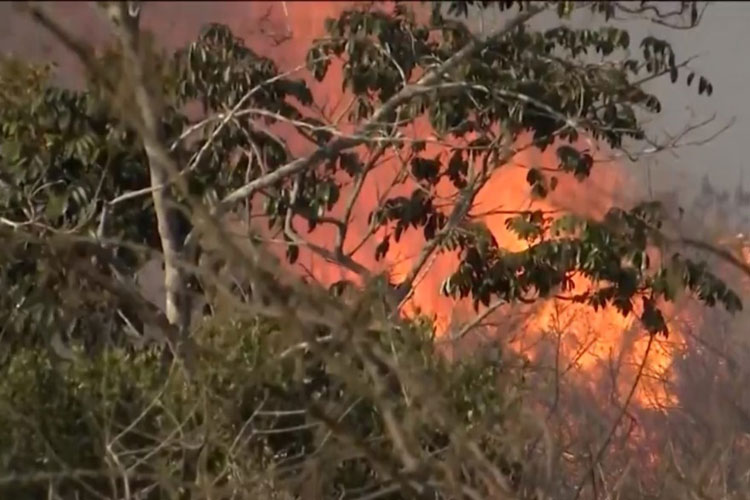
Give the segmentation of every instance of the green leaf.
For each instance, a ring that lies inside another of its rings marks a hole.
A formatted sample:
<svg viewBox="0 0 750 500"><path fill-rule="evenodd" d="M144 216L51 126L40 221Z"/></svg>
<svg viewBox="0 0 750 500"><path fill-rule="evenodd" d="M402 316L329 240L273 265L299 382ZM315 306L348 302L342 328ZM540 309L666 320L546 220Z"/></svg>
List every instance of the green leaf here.
<svg viewBox="0 0 750 500"><path fill-rule="evenodd" d="M22 146L18 141L12 140L4 140L0 148L3 158L11 162L16 162L19 158L21 151Z"/></svg>
<svg viewBox="0 0 750 500"><path fill-rule="evenodd" d="M45 217L50 220L55 220L62 216L67 204L67 195L60 195L50 194L45 206Z"/></svg>

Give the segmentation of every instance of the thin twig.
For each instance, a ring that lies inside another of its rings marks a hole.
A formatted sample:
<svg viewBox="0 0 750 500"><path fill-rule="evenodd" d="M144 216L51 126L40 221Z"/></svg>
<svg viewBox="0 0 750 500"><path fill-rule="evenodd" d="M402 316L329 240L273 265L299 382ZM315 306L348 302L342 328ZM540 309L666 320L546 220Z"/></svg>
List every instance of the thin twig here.
<svg viewBox="0 0 750 500"><path fill-rule="evenodd" d="M546 9L545 5L532 5L525 11L520 13L508 21L484 42L474 39L440 65L429 71L414 85L406 86L382 105L358 130L354 135L369 138L383 120L392 115L401 106L416 97L425 93L425 89L437 83L442 77L446 73L472 54L484 47L486 43L507 33L526 22ZM223 199L221 205L225 207L239 200L246 198L259 190L273 185L301 171L313 168L326 159L334 157L341 152L362 143L360 139L339 138L328 144L319 148L309 156L301 157L254 181L232 192Z"/></svg>
<svg viewBox="0 0 750 500"><path fill-rule="evenodd" d="M593 472L595 466L600 463L615 433L627 411L631 401L634 396L643 374L646 363L655 338L655 334L650 334L648 342L641 362L638 369L635 379L625 400L603 443L595 455L592 463L590 472ZM584 475L576 489L575 500L579 499L583 489L586 479Z"/></svg>

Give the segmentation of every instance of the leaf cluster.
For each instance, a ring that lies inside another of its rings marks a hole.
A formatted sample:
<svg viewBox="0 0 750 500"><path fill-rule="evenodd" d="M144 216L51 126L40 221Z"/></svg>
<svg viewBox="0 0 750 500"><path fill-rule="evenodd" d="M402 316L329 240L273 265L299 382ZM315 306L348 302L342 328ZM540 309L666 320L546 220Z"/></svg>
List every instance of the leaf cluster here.
<svg viewBox="0 0 750 500"><path fill-rule="evenodd" d="M686 288L709 307L720 303L731 313L742 309L740 298L704 265L675 253L654 270L649 252L657 240L654 235L660 223L660 204L649 201L630 210L611 209L602 222L592 221L570 215L555 218L547 216L540 211L527 212L506 221L507 228L531 244L528 249L520 252L505 251L479 231L467 232L458 270L445 281L442 291L447 295L458 297L472 296L476 308L480 304L489 305L494 296L500 301L510 303L548 297L559 292L570 292L575 289L574 276L584 276L591 285L590 289L568 296L571 300L588 304L596 310L608 306L613 306L625 316L638 310L636 303L640 298L640 317L649 332L667 334L667 325L658 307L659 301L675 301L680 290Z"/></svg>

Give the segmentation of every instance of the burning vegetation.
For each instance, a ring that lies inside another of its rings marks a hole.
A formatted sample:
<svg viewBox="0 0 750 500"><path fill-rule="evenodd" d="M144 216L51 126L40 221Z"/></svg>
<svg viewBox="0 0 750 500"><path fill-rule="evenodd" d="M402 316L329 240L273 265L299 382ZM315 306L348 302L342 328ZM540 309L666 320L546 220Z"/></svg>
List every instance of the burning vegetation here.
<svg viewBox="0 0 750 500"><path fill-rule="evenodd" d="M747 219L729 220L749 203L741 184L733 200L704 181L701 197L687 210L663 196L646 202L627 172L641 144L652 144L641 117L661 112L661 102L643 85L661 76L710 96L714 89L706 77L695 74L666 41L650 36L638 41L609 21L621 15L651 16L665 28L697 26L705 6L688 1L669 16L647 1L639 8L617 2L265 3L219 5L215 15L233 17L234 26L208 22L192 42L164 52L144 30L136 4L103 3L116 38L93 51L36 4L27 11L87 68L84 90L52 86L51 68L5 58L0 69L0 232L9 250L0 260L0 282L9 292L0 301L4 329L0 421L0 489L11 498L381 498L740 498L750 483L744 357L750 344L737 336L730 313L741 314L750 268ZM163 285L155 301L144 298L142 279L148 262L161 264ZM584 9L601 21L601 28L573 29L568 20ZM493 10L500 22L478 34L467 20ZM555 26L542 30L533 23L542 15L554 16Z"/></svg>

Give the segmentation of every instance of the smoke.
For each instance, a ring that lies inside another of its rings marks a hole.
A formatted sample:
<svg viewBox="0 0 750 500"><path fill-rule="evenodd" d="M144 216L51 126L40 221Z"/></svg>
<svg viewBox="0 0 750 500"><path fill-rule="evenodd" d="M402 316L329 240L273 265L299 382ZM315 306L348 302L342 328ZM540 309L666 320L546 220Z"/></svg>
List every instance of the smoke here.
<svg viewBox="0 0 750 500"><path fill-rule="evenodd" d="M628 22L635 41L648 34L667 37L683 57L702 55L692 66L712 79L716 92L711 99L697 96L695 90L669 84L668 79L653 82L652 91L662 98L665 113L649 125L659 135L679 133L686 123L717 114L716 128L732 116L738 116L734 127L710 143L682 148L675 153L649 157L635 163L607 161L603 151L591 179L584 185L564 181L544 208L572 209L586 199L585 213L599 216L612 204L626 204L644 193L677 190L684 200L691 198L703 174L709 174L712 183L726 189L733 188L744 165L744 146L750 131L750 102L744 95L750 81L750 65L736 63L737 47L744 47L746 25L750 25L750 9L739 3L725 3L709 8L699 29L673 33L643 21ZM737 325L714 313L704 317L691 310L673 320L673 336L654 347L643 388L635 397L642 411L637 416L636 444L648 440L655 449L666 441L664 414L677 421L675 405L682 407L681 433L695 432L697 420L703 420L717 439L726 440L750 428L739 396L750 374L744 369L750 347L739 339ZM569 375L555 390L540 392L566 398L570 409L560 413L560 425L573 412L581 426L614 419L612 409L621 404L636 373L645 348L645 339L632 320L549 301L536 308L503 308L489 334L507 333L503 339L519 352ZM301 64L311 40L319 34L325 18L336 14L349 5L345 2L144 2L142 17L145 26L166 49L173 49L194 39L205 22L226 24L259 54L273 58L283 71ZM0 41L5 52L36 61L56 61L61 82L70 85L80 84L81 66L46 32L7 3L0 3ZM480 194L475 212L528 207L525 167L554 164L552 148L545 152L527 152L514 159ZM456 255L444 254L429 263L429 272L422 277L407 311L436 316L438 329L443 332L472 313L466 303L457 305L439 294L440 283L456 263ZM109 28L92 5L77 2L45 4L65 27L90 43L98 45L108 42ZM374 243L364 245L354 256L371 269L390 269L397 281L409 268L424 241L419 234L408 233L385 262L374 262ZM351 275L307 253L299 261L314 277L328 284ZM363 206L372 207L391 181L396 165L382 165L382 175L373 176L363 188ZM339 87L310 82L318 103L329 109L341 107L346 98ZM142 274L144 291L157 305L164 296L157 264ZM485 216L485 221L504 246L520 245L504 229L505 215ZM355 214L348 240L349 249L367 232L367 207ZM333 230L323 228L312 234L313 242L331 242ZM476 29L487 29L497 22L497 18L471 19ZM685 449L700 450L708 441L691 441L675 430L675 436L686 439ZM597 402L612 400L613 404L597 413L587 395ZM578 27L593 26L584 14L572 20ZM293 152L303 154L308 146L302 142L291 142ZM397 188L391 195L409 193L409 184ZM731 425L726 424L726 409L731 407ZM713 394L709 404L699 395ZM710 130L697 132L699 138L710 134ZM331 80L337 81L335 65ZM552 23L552 17L539 23Z"/></svg>
<svg viewBox="0 0 750 500"><path fill-rule="evenodd" d="M693 197L703 175L709 175L713 183L723 189L733 190L744 167L745 138L750 136L750 100L746 99L746 90L750 81L750 66L736 61L748 36L745 29L750 21L750 8L739 2L725 2L710 6L697 29L684 31L667 29L646 21L630 20L626 25L636 39L648 35L661 36L672 42L684 58L698 56L690 66L711 78L717 92L710 98L698 97L693 89L670 85L668 77L651 83L652 90L663 100L665 112L650 125L650 130L661 135L678 133L688 122L717 116L708 129L693 134L693 142L708 136L734 118L735 124L709 143L682 147L676 155L661 154L630 166L642 186L646 184L650 175L652 192L679 190L685 202ZM292 44L302 48L326 16L343 7L345 2L182 2L143 2L143 23L165 47L176 47L192 39L204 23L216 21L228 25L261 53L272 55L282 68L300 64L299 50L279 49L270 39L282 39L290 26L296 27ZM37 61L54 60L59 64L64 83L75 82L81 66L53 38L26 16L17 12L13 3L0 3L0 41L4 52ZM99 45L108 39L109 29L97 12L93 2L42 2L62 24L86 40ZM489 29L502 15L495 13L470 20L474 28ZM590 16L580 14L571 22L578 27L595 27ZM554 16L537 21L542 26L551 25Z"/></svg>

